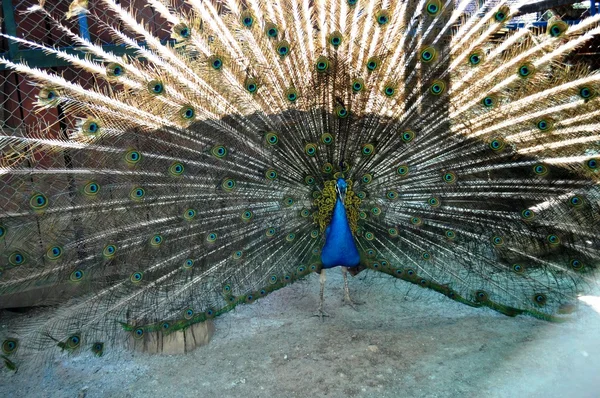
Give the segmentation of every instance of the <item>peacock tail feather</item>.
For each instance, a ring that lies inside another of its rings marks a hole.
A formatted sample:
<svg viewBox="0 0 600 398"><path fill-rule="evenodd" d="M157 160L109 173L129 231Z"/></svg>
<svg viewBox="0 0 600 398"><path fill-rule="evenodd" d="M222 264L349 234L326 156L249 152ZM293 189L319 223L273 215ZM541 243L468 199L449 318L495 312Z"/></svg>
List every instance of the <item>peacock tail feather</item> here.
<svg viewBox="0 0 600 398"><path fill-rule="evenodd" d="M348 182L345 211L363 267L439 292L466 305L488 307L507 315L526 314L546 320L561 320L579 294L594 285L594 274L600 264L600 153L599 74L570 56L600 33L600 14L570 26L556 17L544 28L504 29L523 4L491 0L475 11L474 1L298 0L187 0L184 9L164 0L146 1L171 27L170 39L164 42L139 19L139 9L126 9L113 0L92 0L93 8L76 0L65 17L35 5L27 11L41 14L87 55L83 58L25 38L1 35L22 45L44 50L94 77L92 88L47 70L0 58L0 64L27 76L39 89L37 107L62 109L65 127L57 133L43 124L26 134L0 133L0 246L0 307L51 306L46 315L19 326L2 338L2 357L9 369L38 362L64 351L103 354L122 346L153 346L175 332L189 331L243 303L250 303L323 267L321 254L336 201L336 180ZM94 8L109 10L114 17L103 28L132 55L119 56L69 30L64 19L83 13L96 19Z"/></svg>

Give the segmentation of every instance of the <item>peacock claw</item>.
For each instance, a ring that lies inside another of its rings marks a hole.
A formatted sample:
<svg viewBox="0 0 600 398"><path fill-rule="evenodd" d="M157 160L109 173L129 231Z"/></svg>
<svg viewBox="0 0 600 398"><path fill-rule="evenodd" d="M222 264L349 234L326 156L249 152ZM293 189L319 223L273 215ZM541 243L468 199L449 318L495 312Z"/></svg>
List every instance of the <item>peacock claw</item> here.
<svg viewBox="0 0 600 398"><path fill-rule="evenodd" d="M320 309L312 316L316 316L319 317L323 322L323 318L326 317L330 317L330 315L321 309Z"/></svg>
<svg viewBox="0 0 600 398"><path fill-rule="evenodd" d="M345 296L342 302L343 305L347 305L349 306L356 311L358 311L357 306L365 304L365 302L357 302L352 300L349 296Z"/></svg>

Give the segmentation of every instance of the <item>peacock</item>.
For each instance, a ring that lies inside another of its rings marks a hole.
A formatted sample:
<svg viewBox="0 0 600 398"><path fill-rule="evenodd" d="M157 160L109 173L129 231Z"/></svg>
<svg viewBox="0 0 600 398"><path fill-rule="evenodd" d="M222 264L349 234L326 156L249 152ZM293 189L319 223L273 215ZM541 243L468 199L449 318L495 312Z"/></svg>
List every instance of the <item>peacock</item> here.
<svg viewBox="0 0 600 398"><path fill-rule="evenodd" d="M572 25L554 13L543 26L509 25L528 3L502 0L186 0L184 4L163 0L146 0L147 8L127 8L116 0L74 0L67 13L55 13L42 1L26 11L41 16L68 38L83 56L23 37L1 33L4 39L66 61L81 72L79 80L2 57L0 63L25 77L38 88L37 109L59 109L60 125L47 125L41 120L24 133L0 131L0 308L43 307L33 316L8 328L0 338L3 364L11 370L37 366L64 352L101 356L129 349L157 352L186 352L210 339L213 318L255 301L314 272L320 273L321 295L317 316L324 317L323 292L329 268L342 267L345 301L351 305L347 273L378 272L439 293L468 306L488 308L509 316L525 315L548 321L564 321L576 309L577 295L593 290L600 261L600 109L600 74L575 53L600 34L600 15L589 16ZM77 33L70 22L82 17L96 21L118 46L104 47ZM148 7L169 26L153 32L141 15Z"/></svg>

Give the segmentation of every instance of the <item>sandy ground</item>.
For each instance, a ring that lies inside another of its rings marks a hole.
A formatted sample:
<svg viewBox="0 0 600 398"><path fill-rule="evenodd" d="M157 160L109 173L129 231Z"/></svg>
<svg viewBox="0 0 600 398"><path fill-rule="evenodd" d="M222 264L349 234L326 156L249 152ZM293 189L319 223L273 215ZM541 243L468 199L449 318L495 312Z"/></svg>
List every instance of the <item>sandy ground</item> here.
<svg viewBox="0 0 600 398"><path fill-rule="evenodd" d="M314 274L306 280L280 290L251 305L244 305L216 320L216 334L210 344L186 355L127 354L124 359L80 357L66 355L35 375L0 373L0 397L330 397L600 397L600 315L590 307L582 306L576 320L565 324L552 324L527 317L510 318L485 309L474 309L454 302L433 292L381 275L366 272L350 280L354 299L365 302L356 310L340 304L343 296L341 272L329 271L326 293L326 310L332 316L322 321L312 315L318 304L318 277ZM4 327L8 321L5 315L1 322Z"/></svg>

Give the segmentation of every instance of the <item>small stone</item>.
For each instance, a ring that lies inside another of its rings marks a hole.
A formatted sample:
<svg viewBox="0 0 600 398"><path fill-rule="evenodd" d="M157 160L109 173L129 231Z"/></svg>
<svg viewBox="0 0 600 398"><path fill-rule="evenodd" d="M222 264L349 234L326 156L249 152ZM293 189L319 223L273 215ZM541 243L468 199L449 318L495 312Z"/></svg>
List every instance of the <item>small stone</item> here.
<svg viewBox="0 0 600 398"><path fill-rule="evenodd" d="M368 350L375 353L379 351L379 349L377 345L369 345L368 348Z"/></svg>

